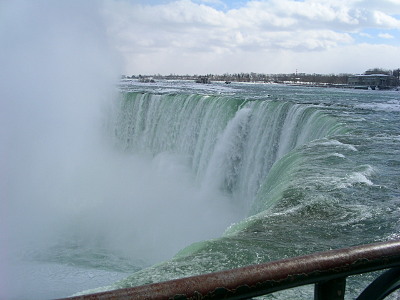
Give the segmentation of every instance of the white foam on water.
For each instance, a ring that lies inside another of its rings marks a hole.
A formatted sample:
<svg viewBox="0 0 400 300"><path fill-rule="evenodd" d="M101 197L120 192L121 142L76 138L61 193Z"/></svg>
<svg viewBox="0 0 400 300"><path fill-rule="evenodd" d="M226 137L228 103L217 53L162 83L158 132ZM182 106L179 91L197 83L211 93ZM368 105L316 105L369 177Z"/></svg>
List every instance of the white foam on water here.
<svg viewBox="0 0 400 300"><path fill-rule="evenodd" d="M321 140L314 142L317 144L323 146L334 146L346 149L346 150L357 151L358 151L356 147L352 145L343 143L337 140L331 139L333 140Z"/></svg>
<svg viewBox="0 0 400 300"><path fill-rule="evenodd" d="M400 110L400 100L396 100L395 99L385 102L380 102L366 103L360 104L356 106L357 108L374 110L377 111L397 112L399 112Z"/></svg>
<svg viewBox="0 0 400 300"><path fill-rule="evenodd" d="M342 158L346 158L346 156L340 153L333 153L331 156Z"/></svg>
<svg viewBox="0 0 400 300"><path fill-rule="evenodd" d="M367 177L369 177L375 172L373 168L370 166L362 166L364 167L359 167L364 169L365 170L357 171L353 172L346 175L346 176L347 177L341 178L340 182L339 187L344 188L345 188L358 184L364 184L370 186L374 185L374 183Z"/></svg>

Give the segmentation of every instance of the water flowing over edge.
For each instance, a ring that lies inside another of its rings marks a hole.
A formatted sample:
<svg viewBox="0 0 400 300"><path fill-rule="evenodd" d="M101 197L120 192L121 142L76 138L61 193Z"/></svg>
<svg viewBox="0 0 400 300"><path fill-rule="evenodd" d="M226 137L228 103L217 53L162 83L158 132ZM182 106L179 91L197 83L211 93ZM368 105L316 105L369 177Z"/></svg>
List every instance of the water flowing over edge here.
<svg viewBox="0 0 400 300"><path fill-rule="evenodd" d="M107 127L113 138L114 145L122 151L130 153L150 153L154 156L165 152L178 154L184 158L194 173L198 185L203 189L218 190L229 196L230 200L244 212L242 220L230 225L221 238L194 243L179 252L173 259L140 271L110 287L96 289L96 291L132 286L203 273L265 261L274 258L275 253L260 255L264 246L252 244L249 248L244 243L250 242L240 237L264 222L265 215L285 197L285 193L290 189L298 175L297 171L307 163L307 145L330 143L329 136L344 134L349 130L335 118L314 106L279 100L248 100L223 96L172 94L161 95L148 93L131 92L121 94L121 98L117 101L113 116L109 121ZM260 252L250 253L246 248L253 250L260 246ZM279 205L276 213L272 213L272 218L279 215ZM225 252L235 246L235 253ZM332 154L335 159L342 159Z"/></svg>
<svg viewBox="0 0 400 300"><path fill-rule="evenodd" d="M251 101L223 96L195 95L158 95L146 93L127 93L122 95L114 118L109 125L115 137L114 143L126 151L151 153L155 155L165 152L175 153L185 158L193 171L199 184L206 188L220 190L232 196L234 200L251 214L259 212L270 205L267 199L259 197L255 200L272 166L290 151L308 142L346 131L346 129L332 117L314 107L285 101L271 100L265 101L259 100Z"/></svg>

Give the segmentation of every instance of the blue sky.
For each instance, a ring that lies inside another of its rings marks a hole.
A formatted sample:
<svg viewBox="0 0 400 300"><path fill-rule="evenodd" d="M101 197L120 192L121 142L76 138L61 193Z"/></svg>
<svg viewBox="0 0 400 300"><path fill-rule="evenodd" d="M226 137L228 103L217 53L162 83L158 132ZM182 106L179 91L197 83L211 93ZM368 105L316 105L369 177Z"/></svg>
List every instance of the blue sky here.
<svg viewBox="0 0 400 300"><path fill-rule="evenodd" d="M220 10L226 11L226 10L239 8L245 5L245 4L250 1L242 0L230 0L232 1L226 0L193 0L192 2L199 4L203 4ZM151 6L163 4L167 4L174 1L168 0L130 0L131 3L135 3L145 5L151 5Z"/></svg>
<svg viewBox="0 0 400 300"><path fill-rule="evenodd" d="M381 44L391 45L395 46L400 44L400 31L395 29L387 29L383 30L379 28L368 28L363 30L352 35L356 41L356 42L360 43Z"/></svg>

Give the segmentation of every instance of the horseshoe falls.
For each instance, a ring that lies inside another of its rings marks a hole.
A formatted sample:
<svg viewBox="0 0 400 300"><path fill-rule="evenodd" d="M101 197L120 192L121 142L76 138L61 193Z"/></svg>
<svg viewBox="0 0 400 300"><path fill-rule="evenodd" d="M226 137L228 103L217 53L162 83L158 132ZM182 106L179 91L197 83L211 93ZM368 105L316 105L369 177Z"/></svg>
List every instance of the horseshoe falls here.
<svg viewBox="0 0 400 300"><path fill-rule="evenodd" d="M65 149L65 157L59 157L64 176L55 179L44 170L36 175L34 183L25 182L34 198L51 218L30 224L39 231L47 232L41 243L23 243L15 272L15 280L22 280L22 288L11 296L19 299L52 298L128 287L228 269L332 249L399 238L400 202L400 93L395 91L372 91L300 87L266 84L217 83L202 85L184 81L162 81L147 84L127 79L120 84L118 94L102 104L101 119L98 123L99 139L84 148L84 155L72 155ZM277 293L265 299L312 298L313 286L304 287ZM358 294L372 277L368 274L349 278L347 295L353 296ZM57 189L48 190L42 179L49 180ZM44 165L48 165L50 158L43 157ZM24 235L30 242L32 236Z"/></svg>
<svg viewBox="0 0 400 300"><path fill-rule="evenodd" d="M262 196L257 197L273 164L293 149L310 141L328 136L346 130L335 119L314 108L285 101L244 100L225 96L179 95L157 95L139 92L125 94L119 105L113 128L117 145L133 153L142 152L156 156L162 153L172 153L185 159L186 163L202 190L221 192L229 197L231 202L247 214L249 206L255 206L250 211L254 213L271 203Z"/></svg>

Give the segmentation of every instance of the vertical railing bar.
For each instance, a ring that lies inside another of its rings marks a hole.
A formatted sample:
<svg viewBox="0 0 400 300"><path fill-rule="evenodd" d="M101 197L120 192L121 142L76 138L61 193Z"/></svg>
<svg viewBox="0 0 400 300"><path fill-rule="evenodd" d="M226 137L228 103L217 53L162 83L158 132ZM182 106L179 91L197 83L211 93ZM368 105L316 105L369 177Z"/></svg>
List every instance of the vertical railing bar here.
<svg viewBox="0 0 400 300"><path fill-rule="evenodd" d="M400 288L400 267L396 267L398 268L393 268L386 271L373 281L360 295L356 300L365 300L374 299L378 300L383 299L395 290Z"/></svg>

